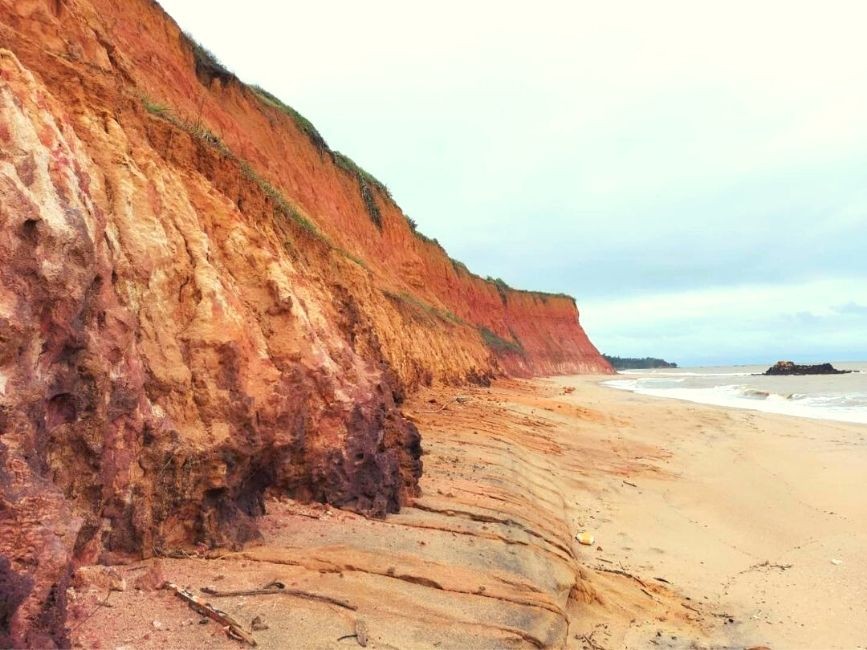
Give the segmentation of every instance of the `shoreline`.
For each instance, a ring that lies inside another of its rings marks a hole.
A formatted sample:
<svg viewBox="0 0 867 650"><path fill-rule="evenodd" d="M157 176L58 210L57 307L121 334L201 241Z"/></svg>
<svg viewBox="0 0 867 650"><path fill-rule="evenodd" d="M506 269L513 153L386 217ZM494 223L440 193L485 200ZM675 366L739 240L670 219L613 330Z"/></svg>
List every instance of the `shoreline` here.
<svg viewBox="0 0 867 650"><path fill-rule="evenodd" d="M600 384L615 390L628 392L653 398L671 399L693 404L740 410L814 420L865 425L867 421L867 412L863 409L847 409L843 407L824 407L806 403L800 403L789 396L762 389L746 389L754 395L750 397L743 394L726 394L723 389L737 389L742 387L737 384L728 384L704 388L699 387L683 388L639 389L633 386L615 385L636 381L641 377L619 373L623 379L606 379ZM728 374L720 376L742 377L761 376L742 374ZM684 376L671 373L671 377ZM703 376L697 374L687 376Z"/></svg>
<svg viewBox="0 0 867 650"><path fill-rule="evenodd" d="M823 422L654 398L603 386L606 376L497 381L490 389L476 387L424 389L411 397L403 408L422 433L424 469L421 498L386 520L370 520L348 511L279 498L269 500L262 526L265 538L237 552L217 551L158 561L164 579L193 588L249 589L277 579L294 588L352 603L353 610L301 598L264 596L222 598L214 604L244 622L261 615L270 628L254 633L261 647L354 647L352 640L337 641L364 621L373 648L454 647L684 648L691 647L855 647L867 637L867 623L859 615L867 596L867 533L861 530L867 511L862 483L867 467L867 426ZM112 594L113 609L96 606L106 590L79 586L70 623L74 641L89 646L151 648L167 645L239 647L215 625L189 625L194 614L169 593L128 590ZM153 560L117 569L132 582ZM595 537L593 546L581 546L574 537L585 530Z"/></svg>
<svg viewBox="0 0 867 650"><path fill-rule="evenodd" d="M584 377L580 384L599 388L597 405L608 404L623 416L642 418L644 438L672 454L662 465L676 476L672 481L648 476L628 496L614 490L600 500L610 514L599 530L624 541L621 550L629 562L645 571L662 571L687 593L712 604L735 619L723 636L729 642L777 647L862 647L867 639L867 623L853 621L866 598L867 561L863 557L867 534L858 526L867 516L867 497L863 496L862 478L867 470L867 425L856 423L816 419L675 399L665 399L606 386L606 379ZM572 378L550 378L558 385Z"/></svg>

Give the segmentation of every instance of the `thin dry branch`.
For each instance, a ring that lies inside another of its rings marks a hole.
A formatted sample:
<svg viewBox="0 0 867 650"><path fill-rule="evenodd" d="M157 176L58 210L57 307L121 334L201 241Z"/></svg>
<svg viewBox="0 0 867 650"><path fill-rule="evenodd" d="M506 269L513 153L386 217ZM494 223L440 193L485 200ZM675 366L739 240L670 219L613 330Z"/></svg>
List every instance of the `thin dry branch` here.
<svg viewBox="0 0 867 650"><path fill-rule="evenodd" d="M225 591L215 589L211 587L202 587L202 592L215 597L249 596L282 594L331 604L357 612L358 607L344 600L324 595L306 591L286 588L284 584L280 582L272 582L262 588L256 589Z"/></svg>
<svg viewBox="0 0 867 650"><path fill-rule="evenodd" d="M624 570L607 568L603 567L594 567L595 570L624 576L632 579L639 583L642 587L647 588L647 584L642 580L636 576Z"/></svg>
<svg viewBox="0 0 867 650"><path fill-rule="evenodd" d="M170 582L166 582L162 587L174 591L176 595L188 604L190 608L202 615L212 619L224 627L228 634L253 646L257 646L257 642L252 635L244 630L240 623L228 614L215 608L208 603L205 603L194 594Z"/></svg>

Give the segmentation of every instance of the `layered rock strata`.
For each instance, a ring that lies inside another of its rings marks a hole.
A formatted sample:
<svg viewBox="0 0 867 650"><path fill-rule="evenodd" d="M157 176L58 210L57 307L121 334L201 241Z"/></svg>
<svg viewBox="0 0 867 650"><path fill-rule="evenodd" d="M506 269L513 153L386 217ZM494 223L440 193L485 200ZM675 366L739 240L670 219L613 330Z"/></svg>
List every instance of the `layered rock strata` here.
<svg viewBox="0 0 867 650"><path fill-rule="evenodd" d="M430 383L484 383L494 376L610 371L578 324L578 310L570 297L516 291L476 276L415 230L381 184L328 147L312 126L269 94L245 86L188 40L157 4L148 0L0 0L0 586L0 644L62 645L65 591L72 562L116 562L173 552L190 544L236 546L259 536L256 521L268 491L330 503L376 517L396 511L419 491L420 435L398 410L406 392Z"/></svg>

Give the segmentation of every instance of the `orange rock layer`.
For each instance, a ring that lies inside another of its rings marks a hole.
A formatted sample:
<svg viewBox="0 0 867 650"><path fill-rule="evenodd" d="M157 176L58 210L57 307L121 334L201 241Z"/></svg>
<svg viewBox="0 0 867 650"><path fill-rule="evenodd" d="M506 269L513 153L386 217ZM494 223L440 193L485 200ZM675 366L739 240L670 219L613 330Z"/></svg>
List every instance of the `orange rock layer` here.
<svg viewBox="0 0 867 650"><path fill-rule="evenodd" d="M159 6L150 0L0 0L0 563L0 646L64 643L63 602L71 559L108 562L169 552L186 544L231 545L254 539L268 489L383 516L416 494L421 468L419 434L398 409L406 390L433 383L485 382L496 374L525 375L611 371L579 326L576 304L569 297L514 291L476 277L415 231L382 187L329 148L305 121L266 95L248 88L196 50Z"/></svg>

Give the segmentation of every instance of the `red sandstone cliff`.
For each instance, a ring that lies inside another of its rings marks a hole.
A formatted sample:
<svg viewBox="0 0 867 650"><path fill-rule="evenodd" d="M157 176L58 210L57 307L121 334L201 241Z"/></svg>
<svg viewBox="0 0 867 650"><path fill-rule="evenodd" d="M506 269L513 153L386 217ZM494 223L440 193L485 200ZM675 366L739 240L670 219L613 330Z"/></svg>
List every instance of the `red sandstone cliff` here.
<svg viewBox="0 0 867 650"><path fill-rule="evenodd" d="M253 539L266 490L279 490L381 516L415 494L421 469L419 432L397 410L405 390L433 382L485 381L498 373L530 375L611 371L579 326L576 303L567 297L515 291L474 276L431 241L416 234L382 186L328 148L308 123L266 95L248 88L198 52L156 4L148 0L0 0L0 518L0 645L63 643L63 600L71 559L109 562L167 552L187 544L230 545Z"/></svg>

